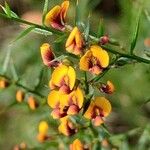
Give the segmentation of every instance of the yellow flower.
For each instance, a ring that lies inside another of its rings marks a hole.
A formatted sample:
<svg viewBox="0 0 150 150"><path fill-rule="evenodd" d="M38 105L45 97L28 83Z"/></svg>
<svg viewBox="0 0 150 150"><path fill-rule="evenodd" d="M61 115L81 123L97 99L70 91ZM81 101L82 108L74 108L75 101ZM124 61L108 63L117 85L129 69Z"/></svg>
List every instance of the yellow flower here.
<svg viewBox="0 0 150 150"><path fill-rule="evenodd" d="M97 75L101 73L103 69L107 67L109 64L109 56L107 52L107 51L104 50L100 47L96 45L91 46L90 48L80 60L79 66L80 64L80 69L85 71L89 71L93 74L96 74Z"/></svg>
<svg viewBox="0 0 150 150"><path fill-rule="evenodd" d="M25 94L22 90L18 90L16 93L16 99L18 102L22 102L24 100Z"/></svg>
<svg viewBox="0 0 150 150"><path fill-rule="evenodd" d="M79 30L77 27L74 27L74 28L70 34L66 42L66 49L67 51L76 55L78 55L82 53L83 43L83 39Z"/></svg>
<svg viewBox="0 0 150 150"><path fill-rule="evenodd" d="M57 89L61 92L64 93L68 93L66 94L71 93L69 92L73 89L75 82L76 78L76 74L74 69L71 66L61 65L59 66L53 71L51 79L49 83L50 88L53 89Z"/></svg>
<svg viewBox="0 0 150 150"><path fill-rule="evenodd" d="M103 97L97 97L93 100L92 100L87 110L84 115L85 118L90 119L91 119L94 125L97 126L101 125L104 121L104 117L106 117L110 114L111 110L111 105L109 101Z"/></svg>
<svg viewBox="0 0 150 150"><path fill-rule="evenodd" d="M112 82L111 81L107 81L107 84L102 84L101 88L100 89L101 91L108 94L112 94L115 90L115 88Z"/></svg>
<svg viewBox="0 0 150 150"><path fill-rule="evenodd" d="M59 132L67 136L69 136L75 133L76 131L76 129L73 124L68 117L64 117L60 119L61 122L58 128Z"/></svg>
<svg viewBox="0 0 150 150"><path fill-rule="evenodd" d="M48 12L45 17L45 22L44 22L46 26L50 27L50 26L56 29L60 30L64 30L65 28L65 22L66 14L68 10L69 6L69 1L68 0L64 1L61 5L62 6L57 5Z"/></svg>
<svg viewBox="0 0 150 150"><path fill-rule="evenodd" d="M75 139L77 140L74 140L72 144L70 146L70 150L84 150L84 146L79 139Z"/></svg>
<svg viewBox="0 0 150 150"><path fill-rule="evenodd" d="M44 43L40 48L41 54L42 59L44 64L45 65L49 67L52 67L57 65L59 63L54 61L53 62L54 57L54 53L52 51L51 47L48 43Z"/></svg>
<svg viewBox="0 0 150 150"><path fill-rule="evenodd" d="M75 90L74 90L69 94L63 94L58 91L55 90L51 91L48 97L48 103L51 108L53 108L53 110L51 114L55 120L56 119L61 118L68 115L74 115L78 113L81 109L83 104L83 100L84 100L82 91L79 87Z"/></svg>

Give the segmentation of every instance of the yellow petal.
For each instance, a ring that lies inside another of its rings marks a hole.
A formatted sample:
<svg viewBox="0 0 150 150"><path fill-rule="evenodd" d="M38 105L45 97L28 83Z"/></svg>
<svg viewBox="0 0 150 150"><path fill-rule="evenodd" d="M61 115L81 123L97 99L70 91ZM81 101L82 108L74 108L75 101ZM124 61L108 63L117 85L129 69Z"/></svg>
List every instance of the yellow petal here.
<svg viewBox="0 0 150 150"><path fill-rule="evenodd" d="M57 17L60 13L61 9L62 8L58 5L57 5L53 8L46 14L44 24L45 22L45 25L49 27L51 24L52 22L53 24L53 22Z"/></svg>
<svg viewBox="0 0 150 150"><path fill-rule="evenodd" d="M48 132L49 127L47 122L45 121L41 121L39 124L39 133L46 135Z"/></svg>
<svg viewBox="0 0 150 150"><path fill-rule="evenodd" d="M78 28L76 27L74 27L69 36L66 42L66 46L66 50L71 51L67 49L67 47L71 45L75 39L75 36L78 31Z"/></svg>
<svg viewBox="0 0 150 150"><path fill-rule="evenodd" d="M67 74L69 79L69 84L70 90L72 90L75 84L76 76L76 74L74 68L73 68L70 66L69 66Z"/></svg>
<svg viewBox="0 0 150 150"><path fill-rule="evenodd" d="M89 69L89 60L92 55L91 51L88 50L85 54L85 55L81 57L79 64L81 70L88 71Z"/></svg>
<svg viewBox="0 0 150 150"><path fill-rule="evenodd" d="M67 10L68 12L69 5L69 1L65 0L67 1L64 1L61 5L61 19L63 22L66 16Z"/></svg>
<svg viewBox="0 0 150 150"><path fill-rule="evenodd" d="M82 107L84 99L82 90L78 87L77 89L70 94L70 97L72 97L73 103L76 104L80 109Z"/></svg>
<svg viewBox="0 0 150 150"><path fill-rule="evenodd" d="M83 145L79 139L75 139L77 140L74 140L72 144L70 146L70 150L84 150L84 146Z"/></svg>
<svg viewBox="0 0 150 150"><path fill-rule="evenodd" d="M60 96L58 91L57 91L54 90L50 92L48 96L48 105L53 108L57 108L55 107L60 104Z"/></svg>
<svg viewBox="0 0 150 150"><path fill-rule="evenodd" d="M109 115L111 111L111 104L110 103L106 98L102 97L96 97L94 101L94 105L97 106L102 109L103 113L105 117Z"/></svg>
<svg viewBox="0 0 150 150"><path fill-rule="evenodd" d="M44 43L40 48L41 51L41 55L43 62L46 66L48 66L50 62L54 59L54 55L51 49L51 47L48 43Z"/></svg>
<svg viewBox="0 0 150 150"><path fill-rule="evenodd" d="M68 67L64 65L60 65L62 66L59 66L54 70L52 74L51 81L50 80L51 84L53 84L59 87L61 86L61 83L65 75L67 75L68 69Z"/></svg>
<svg viewBox="0 0 150 150"><path fill-rule="evenodd" d="M92 100L89 106L84 115L85 118L90 119L92 118L92 114L94 106L94 104L93 100Z"/></svg>
<svg viewBox="0 0 150 150"><path fill-rule="evenodd" d="M94 45L90 47L90 49L92 52L93 56L97 58L99 60L101 67L106 68L109 64L109 56L107 52L107 51L104 50L100 47L96 45Z"/></svg>

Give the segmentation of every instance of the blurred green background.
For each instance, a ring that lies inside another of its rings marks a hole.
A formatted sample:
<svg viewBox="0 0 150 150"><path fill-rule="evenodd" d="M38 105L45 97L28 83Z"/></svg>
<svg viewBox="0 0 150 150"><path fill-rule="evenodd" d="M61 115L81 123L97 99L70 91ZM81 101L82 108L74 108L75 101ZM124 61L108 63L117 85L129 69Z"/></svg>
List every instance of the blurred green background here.
<svg viewBox="0 0 150 150"><path fill-rule="evenodd" d="M150 65L137 63L137 64L128 65L115 69L111 69L104 77L102 81L112 80L117 90L110 96L106 95L111 102L112 103L113 111L107 120L106 124L114 137L112 137L112 141L118 146L120 150L129 149L150 150L150 102L144 103L150 99ZM30 33L24 38L12 44L11 43L15 38L24 28L17 23L0 18L0 72L2 71L2 67L4 63L5 58L10 51L11 53L11 63L8 64L8 69L6 74L13 79L11 68L13 62L21 83L29 88L33 89L38 82L39 75L43 66L41 59L39 48L43 42L48 42L59 51L62 44L58 43L54 43L54 38L50 36L46 36L34 33ZM14 145L24 142L30 147L35 149L35 147L42 147L42 145L37 142L36 138L38 130L38 125L39 121L44 119L48 120L52 125L56 123L49 119L50 113L48 106L39 107L36 111L31 111L26 104L18 104L11 107L8 106L15 102L15 95L17 88L14 84L5 89L0 91L0 150L8 150L13 149ZM139 10L143 1L141 0L79 0L80 8L80 19L85 22L89 12L91 16L90 23L90 27L91 33L96 32L100 18L101 16L104 20L105 30L105 34L107 34L111 37L118 39L127 51L129 47L131 34L134 28L135 16ZM17 13L21 17L37 23L41 23L41 15L44 3L44 0L7 0L8 3L13 11ZM150 37L150 23L143 13L141 17L139 35L136 50L136 54L149 59L144 53L144 50L150 51L150 47L146 47L144 44L144 40ZM48 92L47 86L49 78L50 70L45 68L44 71L45 76L42 80L41 86L39 86L38 91L42 93L46 96ZM71 6L69 10L68 21L72 25L74 25L75 7L75 1L71 0ZM140 129L135 134L121 138L117 135L125 134L134 129ZM62 2L62 0L50 0L49 8L50 8L57 4ZM145 1L143 8L150 11L150 0ZM56 149L57 143L51 142L51 149ZM1 0L0 4L3 5L5 1ZM36 97L39 102L43 101L38 97ZM28 93L28 97L32 93ZM54 131L52 127L50 131Z"/></svg>

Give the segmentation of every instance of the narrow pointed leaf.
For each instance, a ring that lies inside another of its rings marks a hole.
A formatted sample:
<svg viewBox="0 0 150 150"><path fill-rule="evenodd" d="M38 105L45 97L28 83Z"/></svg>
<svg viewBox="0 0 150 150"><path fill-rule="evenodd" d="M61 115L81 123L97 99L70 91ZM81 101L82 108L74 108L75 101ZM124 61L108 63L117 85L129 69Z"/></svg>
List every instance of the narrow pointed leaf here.
<svg viewBox="0 0 150 150"><path fill-rule="evenodd" d="M43 29L35 28L34 29L33 31L35 32L35 33L47 36L54 34L51 32Z"/></svg>
<svg viewBox="0 0 150 150"><path fill-rule="evenodd" d="M9 18L11 18L11 10L9 6L5 0L5 7L6 13Z"/></svg>
<svg viewBox="0 0 150 150"><path fill-rule="evenodd" d="M99 3L100 5L101 0L89 0L88 6L90 10L93 10Z"/></svg>
<svg viewBox="0 0 150 150"><path fill-rule="evenodd" d="M99 24L97 32L97 38L99 38L104 35L104 25L102 17L99 22Z"/></svg>
<svg viewBox="0 0 150 150"><path fill-rule="evenodd" d="M34 29L36 28L34 26L30 26L30 27L26 29L18 35L18 37L13 41L12 42L12 43L17 41L25 36L29 33Z"/></svg>
<svg viewBox="0 0 150 150"><path fill-rule="evenodd" d="M130 52L132 55L137 42L138 35L140 22L141 13L141 9L137 17L135 25L135 28L132 35L131 42Z"/></svg>
<svg viewBox="0 0 150 150"><path fill-rule="evenodd" d="M44 26L44 22L45 16L48 10L49 0L45 0L44 5L43 11L42 22Z"/></svg>
<svg viewBox="0 0 150 150"><path fill-rule="evenodd" d="M78 0L77 0L76 5L76 9L75 20L75 24L78 25L79 25L80 21L80 11L79 4Z"/></svg>
<svg viewBox="0 0 150 150"><path fill-rule="evenodd" d="M11 10L11 17L18 18L19 18L17 14ZM7 15L6 7L5 9L1 4L0 6L6 15Z"/></svg>
<svg viewBox="0 0 150 150"><path fill-rule="evenodd" d="M90 14L87 20L85 31L84 30L85 36L85 41L88 41L89 34L90 28Z"/></svg>

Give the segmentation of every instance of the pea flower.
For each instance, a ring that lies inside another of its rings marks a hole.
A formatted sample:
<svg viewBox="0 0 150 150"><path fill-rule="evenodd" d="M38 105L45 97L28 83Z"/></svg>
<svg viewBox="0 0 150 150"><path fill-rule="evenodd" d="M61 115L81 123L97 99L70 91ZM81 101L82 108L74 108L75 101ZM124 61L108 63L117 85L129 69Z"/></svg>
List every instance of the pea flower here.
<svg viewBox="0 0 150 150"><path fill-rule="evenodd" d="M115 88L112 82L111 81L107 81L107 84L102 84L102 85L100 89L101 91L108 94L112 94L114 92Z"/></svg>
<svg viewBox="0 0 150 150"><path fill-rule="evenodd" d="M74 27L68 38L66 42L66 49L67 51L76 55L78 55L82 53L83 44L83 42L84 44L83 39L79 30L77 27Z"/></svg>
<svg viewBox="0 0 150 150"><path fill-rule="evenodd" d="M79 139L75 139L77 140L74 140L72 144L70 146L69 150L84 150L84 146Z"/></svg>
<svg viewBox="0 0 150 150"><path fill-rule="evenodd" d="M42 121L39 123L39 127L37 128L39 128L39 132L37 136L37 140L40 142L43 142L48 139L48 132L49 126L47 122L46 121Z"/></svg>
<svg viewBox="0 0 150 150"><path fill-rule="evenodd" d="M53 108L53 110L51 114L55 120L56 119L61 118L68 115L74 115L78 113L81 109L83 104L84 98L83 99L83 94L82 90L78 87L75 91L74 89L70 94L63 94L58 91L55 90L51 91L48 97L48 103L51 108Z"/></svg>
<svg viewBox="0 0 150 150"><path fill-rule="evenodd" d="M44 22L46 26L50 27L51 26L53 28L63 31L65 28L65 20L66 16L69 6L69 1L67 0L65 1L60 5L62 6L57 5L50 10L46 15L45 18L45 22Z"/></svg>
<svg viewBox="0 0 150 150"><path fill-rule="evenodd" d="M109 56L107 52L107 51L104 50L100 47L96 45L92 45L94 46L91 46L89 50L85 53L85 55L81 57L79 65L80 65L80 69L85 71L89 71L93 74L97 74L96 75L100 74L103 70L105 68L109 65Z"/></svg>
<svg viewBox="0 0 150 150"><path fill-rule="evenodd" d="M61 65L59 66L53 71L51 79L49 83L50 88L53 90L53 89L57 89L60 91L58 92L64 93L68 93L66 94L70 93L73 88L75 84L76 78L76 74L74 68L70 67L72 66Z"/></svg>
<svg viewBox="0 0 150 150"><path fill-rule="evenodd" d="M102 97L97 97L93 100L92 100L86 112L85 111L84 117L88 119L91 119L94 125L97 126L101 125L104 121L104 117L106 117L110 114L111 110L111 105L110 103L106 98Z"/></svg>
<svg viewBox="0 0 150 150"><path fill-rule="evenodd" d="M70 136L76 133L76 129L74 125L68 117L64 117L60 119L61 122L58 128L59 132L67 136Z"/></svg>

